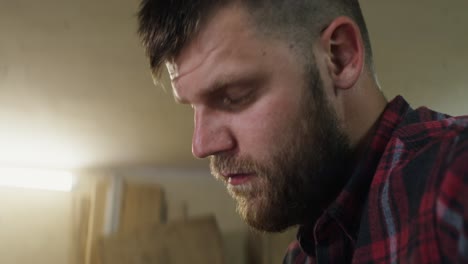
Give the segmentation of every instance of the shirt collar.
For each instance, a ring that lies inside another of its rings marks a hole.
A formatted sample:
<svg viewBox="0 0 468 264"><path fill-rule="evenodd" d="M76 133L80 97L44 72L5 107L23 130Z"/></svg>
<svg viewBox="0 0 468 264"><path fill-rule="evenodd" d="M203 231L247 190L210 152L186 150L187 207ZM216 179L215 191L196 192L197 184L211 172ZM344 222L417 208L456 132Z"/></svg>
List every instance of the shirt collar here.
<svg viewBox="0 0 468 264"><path fill-rule="evenodd" d="M336 221L342 228L345 233L355 242L358 234L362 211L369 189L380 159L396 127L400 124L407 113L412 110L402 96L398 96L387 104L377 123L372 139L365 148L361 159L358 163L344 188L334 201L319 219L327 215ZM299 228L297 238L303 250L310 254L314 253L314 225L304 225Z"/></svg>

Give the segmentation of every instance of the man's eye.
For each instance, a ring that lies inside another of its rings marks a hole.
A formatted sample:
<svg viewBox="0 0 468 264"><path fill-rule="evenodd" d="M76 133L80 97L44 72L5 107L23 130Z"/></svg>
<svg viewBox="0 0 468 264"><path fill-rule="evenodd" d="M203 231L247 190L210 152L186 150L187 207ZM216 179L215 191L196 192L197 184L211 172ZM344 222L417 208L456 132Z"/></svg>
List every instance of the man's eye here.
<svg viewBox="0 0 468 264"><path fill-rule="evenodd" d="M223 97L222 102L223 106L228 107L232 107L240 105L247 100L248 96L247 95L243 95L243 96L234 97L226 96Z"/></svg>
<svg viewBox="0 0 468 264"><path fill-rule="evenodd" d="M237 100L235 100L229 97L225 96L223 99L223 105L228 106L236 103Z"/></svg>

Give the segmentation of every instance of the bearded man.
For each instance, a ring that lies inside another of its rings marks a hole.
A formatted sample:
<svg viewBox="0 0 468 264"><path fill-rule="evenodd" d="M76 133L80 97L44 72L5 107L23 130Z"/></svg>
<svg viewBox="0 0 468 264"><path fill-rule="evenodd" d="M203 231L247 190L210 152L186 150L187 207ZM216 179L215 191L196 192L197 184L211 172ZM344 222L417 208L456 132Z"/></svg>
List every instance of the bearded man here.
<svg viewBox="0 0 468 264"><path fill-rule="evenodd" d="M199 158L209 157L213 175L225 183L230 194L236 199L241 217L255 229L270 232L280 232L291 226L299 226L298 239L291 244L284 259L285 263L435 263L468 262L467 220L468 216L468 165L468 117L452 117L424 108L412 109L400 95L388 103L381 91L374 71L371 45L358 0L213 0L173 1L143 0L139 14L139 30L156 78L165 64L170 74L175 100L192 106L195 119L192 148L194 155Z"/></svg>

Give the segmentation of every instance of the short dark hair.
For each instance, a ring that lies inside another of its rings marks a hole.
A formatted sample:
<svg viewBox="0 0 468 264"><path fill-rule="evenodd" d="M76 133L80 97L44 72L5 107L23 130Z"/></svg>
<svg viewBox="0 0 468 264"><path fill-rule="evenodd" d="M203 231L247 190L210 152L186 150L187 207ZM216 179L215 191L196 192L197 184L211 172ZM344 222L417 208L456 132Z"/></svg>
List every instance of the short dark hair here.
<svg viewBox="0 0 468 264"><path fill-rule="evenodd" d="M353 19L359 27L364 43L366 56L365 60L369 69L373 71L372 51L369 36L358 0L223 0L142 0L138 15L140 36L150 61L151 69L155 72L159 71L163 63L178 55L183 48L197 33L201 24L205 22L220 8L237 3L243 5L252 16L258 29L269 35L286 39L295 43L300 49L310 48L312 43L319 35L322 30L334 19L339 16L347 16Z"/></svg>

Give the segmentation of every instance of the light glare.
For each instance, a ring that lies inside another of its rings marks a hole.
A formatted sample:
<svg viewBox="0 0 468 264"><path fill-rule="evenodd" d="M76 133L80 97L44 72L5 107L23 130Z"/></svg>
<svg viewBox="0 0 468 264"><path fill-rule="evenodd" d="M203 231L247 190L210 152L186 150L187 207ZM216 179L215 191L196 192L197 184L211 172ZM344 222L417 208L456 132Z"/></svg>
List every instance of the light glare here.
<svg viewBox="0 0 468 264"><path fill-rule="evenodd" d="M33 189L50 190L57 191L64 191L68 192L72 190L73 184L73 175L69 172L65 171L49 170L28 169L14 168L0 168L0 186L24 188Z"/></svg>

